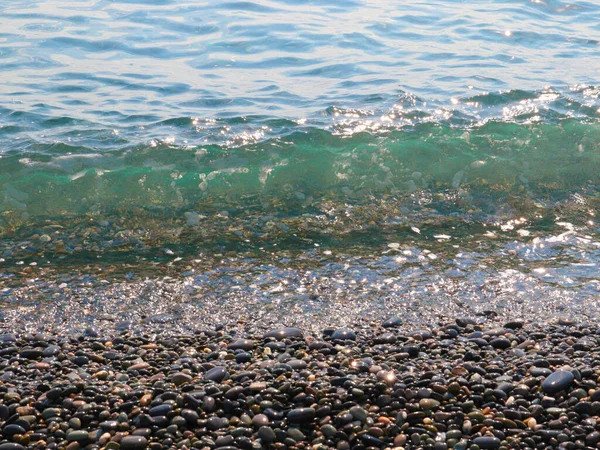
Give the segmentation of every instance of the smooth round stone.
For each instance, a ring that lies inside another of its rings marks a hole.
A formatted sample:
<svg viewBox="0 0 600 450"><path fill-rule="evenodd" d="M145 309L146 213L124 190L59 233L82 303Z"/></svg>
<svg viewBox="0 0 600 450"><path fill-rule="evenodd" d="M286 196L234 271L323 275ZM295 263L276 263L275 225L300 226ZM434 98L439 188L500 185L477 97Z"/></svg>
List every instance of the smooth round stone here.
<svg viewBox="0 0 600 450"><path fill-rule="evenodd" d="M534 377L538 377L542 376L546 377L550 376L553 373L551 369L540 367L535 367L530 370L530 375Z"/></svg>
<svg viewBox="0 0 600 450"><path fill-rule="evenodd" d="M5 421L10 416L10 412L8 407L6 405L0 404L0 420Z"/></svg>
<svg viewBox="0 0 600 450"><path fill-rule="evenodd" d="M580 401L575 405L574 410L577 413L581 415L591 415L593 411L592 404L588 402L584 401Z"/></svg>
<svg viewBox="0 0 600 450"><path fill-rule="evenodd" d="M337 429L333 426L329 424L326 424L321 427L321 432L327 437L334 437L337 432Z"/></svg>
<svg viewBox="0 0 600 450"><path fill-rule="evenodd" d="M403 321L399 318L390 318L383 322L382 326L385 328L391 328L400 327L403 323Z"/></svg>
<svg viewBox="0 0 600 450"><path fill-rule="evenodd" d="M40 349L23 349L20 353L20 357L27 359L37 359L43 356L43 351Z"/></svg>
<svg viewBox="0 0 600 450"><path fill-rule="evenodd" d="M364 444L370 447L380 447L383 445L383 441L369 434L363 434L359 436L361 437L360 438Z"/></svg>
<svg viewBox="0 0 600 450"><path fill-rule="evenodd" d="M126 436L120 441L120 445L122 450L142 450L146 448L148 442L146 437L137 435L135 436Z"/></svg>
<svg viewBox="0 0 600 450"><path fill-rule="evenodd" d="M17 443L2 443L4 444L0 444L0 450L23 450L26 448L22 445Z"/></svg>
<svg viewBox="0 0 600 450"><path fill-rule="evenodd" d="M89 337L95 338L99 336L98 328L91 326L85 329L83 333L84 336Z"/></svg>
<svg viewBox="0 0 600 450"><path fill-rule="evenodd" d="M228 375L228 373L224 367L219 366L211 369L207 371L204 375L204 379L212 381L218 383L224 380Z"/></svg>
<svg viewBox="0 0 600 450"><path fill-rule="evenodd" d="M235 439L234 437L230 435L225 435L227 436L222 436L218 438L215 440L215 444L218 448L222 447L233 446ZM238 447L234 447L232 448L236 448Z"/></svg>
<svg viewBox="0 0 600 450"><path fill-rule="evenodd" d="M491 340L490 343L491 346L497 349L505 349L510 348L511 344L509 340L505 338L501 337L500 338L496 338Z"/></svg>
<svg viewBox="0 0 600 450"><path fill-rule="evenodd" d="M575 376L569 371L560 370L555 372L549 376L543 381L542 386L543 391L551 395L557 393L561 391L569 388L573 383Z"/></svg>
<svg viewBox="0 0 600 450"><path fill-rule="evenodd" d="M43 350L42 353L44 357L49 357L56 356L60 351L61 350L59 346L55 345L50 345Z"/></svg>
<svg viewBox="0 0 600 450"><path fill-rule="evenodd" d="M591 446L595 446L599 441L600 443L600 433L596 431L593 432L588 434L585 439L586 445Z"/></svg>
<svg viewBox="0 0 600 450"><path fill-rule="evenodd" d="M464 328L468 326L469 325L475 325L476 323L475 319L464 317L462 318L458 318L456 319L456 323L459 327Z"/></svg>
<svg viewBox="0 0 600 450"><path fill-rule="evenodd" d="M288 421L294 423L303 423L308 422L313 420L316 412L314 408L307 407L309 408L300 408L294 409L289 412L287 416Z"/></svg>
<svg viewBox="0 0 600 450"><path fill-rule="evenodd" d="M167 414L173 410L173 406L170 404L162 404L154 407L149 410L148 414L153 417L158 416L166 416Z"/></svg>
<svg viewBox="0 0 600 450"><path fill-rule="evenodd" d="M115 430L118 428L119 422L115 420L108 420L110 421L105 421L100 423L99 425L103 430L108 431Z"/></svg>
<svg viewBox="0 0 600 450"><path fill-rule="evenodd" d="M334 331L332 335L331 334L332 339L337 340L356 340L356 333L351 330L343 329L339 329L335 331Z"/></svg>
<svg viewBox="0 0 600 450"><path fill-rule="evenodd" d="M202 410L209 413L214 411L216 408L216 402L214 398L210 396L206 396L203 400L202 407L201 405Z"/></svg>
<svg viewBox="0 0 600 450"><path fill-rule="evenodd" d="M4 435L8 437L11 437L16 434L23 435L26 431L22 426L15 424L10 424L5 426L4 427L2 433ZM87 437L87 432L86 435Z"/></svg>
<svg viewBox="0 0 600 450"><path fill-rule="evenodd" d="M474 444L478 445L480 449L496 449L500 447L501 442L498 438L489 436L482 436L484 437L479 437L474 439L473 442Z"/></svg>
<svg viewBox="0 0 600 450"><path fill-rule="evenodd" d="M61 410L58 408L47 408L42 411L42 417L45 419L49 419L49 418L58 416L61 414Z"/></svg>
<svg viewBox="0 0 600 450"><path fill-rule="evenodd" d="M514 330L519 329L523 327L523 322L519 321L511 321L504 324L504 328L510 329Z"/></svg>
<svg viewBox="0 0 600 450"><path fill-rule="evenodd" d="M420 330L417 330L410 333L409 336L415 338L419 339L419 338L424 341L431 338L433 336L432 335L431 331L424 329Z"/></svg>
<svg viewBox="0 0 600 450"><path fill-rule="evenodd" d="M272 428L268 426L262 426L258 431L258 435L260 439L266 443L271 443L275 441L276 439L276 435Z"/></svg>
<svg viewBox="0 0 600 450"><path fill-rule="evenodd" d="M243 350L248 351L253 349L254 345L253 341L246 339L239 339L232 342L228 345L228 349L235 350Z"/></svg>
<svg viewBox="0 0 600 450"><path fill-rule="evenodd" d="M293 359L287 362L287 364L294 370L298 371L306 369L308 365L307 365L306 361L301 360L297 359Z"/></svg>
<svg viewBox="0 0 600 450"><path fill-rule="evenodd" d="M252 424L257 427L265 426L269 424L269 420L267 416L264 414L256 414L252 419Z"/></svg>
<svg viewBox="0 0 600 450"><path fill-rule="evenodd" d="M420 351L420 347L416 345L407 345L402 347L402 352L406 353L411 357L416 357L419 355Z"/></svg>
<svg viewBox="0 0 600 450"><path fill-rule="evenodd" d="M192 376L189 375L184 373L177 373L173 375L171 379L173 383L177 386L179 386L185 383L188 383L192 381Z"/></svg>
<svg viewBox="0 0 600 450"><path fill-rule="evenodd" d="M68 441L75 441L79 442L81 441L85 441L89 439L89 435L88 431L84 430L75 430L77 431L72 431L67 434L66 437Z"/></svg>
<svg viewBox="0 0 600 450"><path fill-rule="evenodd" d="M73 361L76 365L81 366L85 365L89 362L89 358L86 356L81 355L74 358Z"/></svg>
<svg viewBox="0 0 600 450"><path fill-rule="evenodd" d="M368 414L366 410L358 406L353 406L355 407L350 408L349 412L356 420L363 421L368 417Z"/></svg>
<svg viewBox="0 0 600 450"><path fill-rule="evenodd" d="M391 344L395 343L397 339L395 335L392 333L385 333L378 336L374 340L376 344Z"/></svg>
<svg viewBox="0 0 600 450"><path fill-rule="evenodd" d="M305 441L306 437L302 431L296 428L289 428L287 431L288 436L297 442Z"/></svg>
<svg viewBox="0 0 600 450"><path fill-rule="evenodd" d="M10 333L6 334L5 334L0 337L0 341L4 343L9 343L16 342L17 340L16 336L14 334Z"/></svg>
<svg viewBox="0 0 600 450"><path fill-rule="evenodd" d="M440 406L440 402L434 399L430 398L424 398L419 401L419 405L421 409L425 410L429 410L434 409Z"/></svg>
<svg viewBox="0 0 600 450"><path fill-rule="evenodd" d="M252 355L246 352L242 352L237 354L236 353L235 358L236 362L241 363L250 362L252 359Z"/></svg>
<svg viewBox="0 0 600 450"><path fill-rule="evenodd" d="M446 330L447 335L452 339L456 338L459 336L459 332L456 330L452 328L450 328Z"/></svg>
<svg viewBox="0 0 600 450"><path fill-rule="evenodd" d="M74 429L78 429L81 428L81 421L79 418L73 417L75 418L71 418L68 422L69 427Z"/></svg>
<svg viewBox="0 0 600 450"><path fill-rule="evenodd" d="M184 409L181 411L181 415L185 420L186 422L192 425L196 425L196 424L199 419L199 415L196 411L189 409Z"/></svg>
<svg viewBox="0 0 600 450"><path fill-rule="evenodd" d="M15 346L9 346L11 347L7 347L0 349L0 357L5 357L8 355L12 355L17 353L18 352L18 348Z"/></svg>
<svg viewBox="0 0 600 450"><path fill-rule="evenodd" d="M487 340L486 340L482 338L471 338L470 341L476 344L480 347L484 347L490 344L489 343Z"/></svg>
<svg viewBox="0 0 600 450"><path fill-rule="evenodd" d="M296 328L284 328L282 329L274 330L270 331L264 335L264 338L275 338L279 340L287 338L303 338L303 333L300 329Z"/></svg>
<svg viewBox="0 0 600 450"><path fill-rule="evenodd" d="M223 428L227 426L228 421L226 418L216 417L213 416L208 419L207 424L207 428L214 431Z"/></svg>

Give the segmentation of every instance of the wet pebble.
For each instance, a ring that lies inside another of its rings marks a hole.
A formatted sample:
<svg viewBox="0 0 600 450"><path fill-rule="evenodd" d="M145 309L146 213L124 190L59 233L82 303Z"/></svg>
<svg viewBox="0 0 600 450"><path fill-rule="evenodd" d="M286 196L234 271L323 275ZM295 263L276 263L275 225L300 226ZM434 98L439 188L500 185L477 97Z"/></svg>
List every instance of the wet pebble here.
<svg viewBox="0 0 600 450"><path fill-rule="evenodd" d="M567 389L573 384L575 378L572 372L563 370L560 370L553 373L544 380L542 384L542 388L544 392L551 395Z"/></svg>
<svg viewBox="0 0 600 450"><path fill-rule="evenodd" d="M263 336L265 338L274 338L279 340L289 338L303 338L303 333L300 329L296 328L284 328L270 331Z"/></svg>
<svg viewBox="0 0 600 450"><path fill-rule="evenodd" d="M339 330L335 330L331 336L332 339L337 340L356 340L357 337L355 332L351 330L345 329L337 329Z"/></svg>

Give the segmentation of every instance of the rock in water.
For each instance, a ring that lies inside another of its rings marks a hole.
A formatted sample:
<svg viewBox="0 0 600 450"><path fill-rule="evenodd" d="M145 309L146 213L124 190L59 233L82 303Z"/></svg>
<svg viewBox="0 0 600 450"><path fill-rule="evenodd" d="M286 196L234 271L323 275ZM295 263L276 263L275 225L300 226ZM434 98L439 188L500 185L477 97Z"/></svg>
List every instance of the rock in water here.
<svg viewBox="0 0 600 450"><path fill-rule="evenodd" d="M400 327L402 324L403 323L401 319L397 318L391 318L383 322L382 326L385 328L391 328Z"/></svg>
<svg viewBox="0 0 600 450"><path fill-rule="evenodd" d="M356 340L356 335L352 330L342 329L338 329L331 335L332 339L339 340Z"/></svg>
<svg viewBox="0 0 600 450"><path fill-rule="evenodd" d="M555 372L546 378L542 384L542 388L545 393L552 395L568 388L571 386L574 380L574 375L570 371L560 370Z"/></svg>
<svg viewBox="0 0 600 450"><path fill-rule="evenodd" d="M303 333L300 329L296 328L282 328L284 329L273 330L265 334L263 338L275 338L279 340L287 338L303 338Z"/></svg>

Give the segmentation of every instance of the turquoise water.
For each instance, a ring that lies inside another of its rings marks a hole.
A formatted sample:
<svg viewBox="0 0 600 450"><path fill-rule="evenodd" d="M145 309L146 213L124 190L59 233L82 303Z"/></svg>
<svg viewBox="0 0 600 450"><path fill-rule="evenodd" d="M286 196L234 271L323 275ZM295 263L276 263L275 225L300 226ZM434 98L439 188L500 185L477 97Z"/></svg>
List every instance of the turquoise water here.
<svg viewBox="0 0 600 450"><path fill-rule="evenodd" d="M341 269L327 262L330 255L354 259L358 272L370 273L369 264L383 265L378 280L399 269L387 253L433 254L442 264L455 264L461 250L474 257L473 272L463 268L458 286L477 286L497 278L500 270L514 270L534 281L525 289L509 271L513 290L544 298L559 285L556 301L584 302L596 296L597 216L600 197L600 6L590 1L425 1L400 2L261 1L221 2L151 1L11 1L0 4L0 262L4 267L2 298L18 302L21 279L35 273L43 280L73 271L82 276L102 266L114 276L153 275L163 264L185 263L188 270L213 270L222 256L291 266L299 255L328 277ZM236 259L227 261L235 274L249 269ZM216 282L224 292L232 287L225 277ZM466 298L474 305L484 297L471 292ZM454 267L433 270L455 278ZM418 283L431 284L432 276L424 274ZM277 282L286 276L268 271ZM433 293L413 298L420 303Z"/></svg>

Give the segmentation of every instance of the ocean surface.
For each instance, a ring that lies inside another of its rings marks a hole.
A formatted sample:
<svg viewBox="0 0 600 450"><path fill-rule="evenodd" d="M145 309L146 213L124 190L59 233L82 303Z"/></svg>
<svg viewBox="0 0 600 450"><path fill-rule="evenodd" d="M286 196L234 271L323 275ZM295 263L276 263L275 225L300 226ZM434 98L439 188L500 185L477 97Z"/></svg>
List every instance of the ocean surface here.
<svg viewBox="0 0 600 450"><path fill-rule="evenodd" d="M413 324L459 315L548 319L557 316L598 319L600 286L600 4L593 1L524 0L500 1L274 1L94 0L84 1L6 0L0 9L0 327L33 330L56 327L75 332L85 324L122 328L168 324L180 329L231 321L323 326L396 315Z"/></svg>

